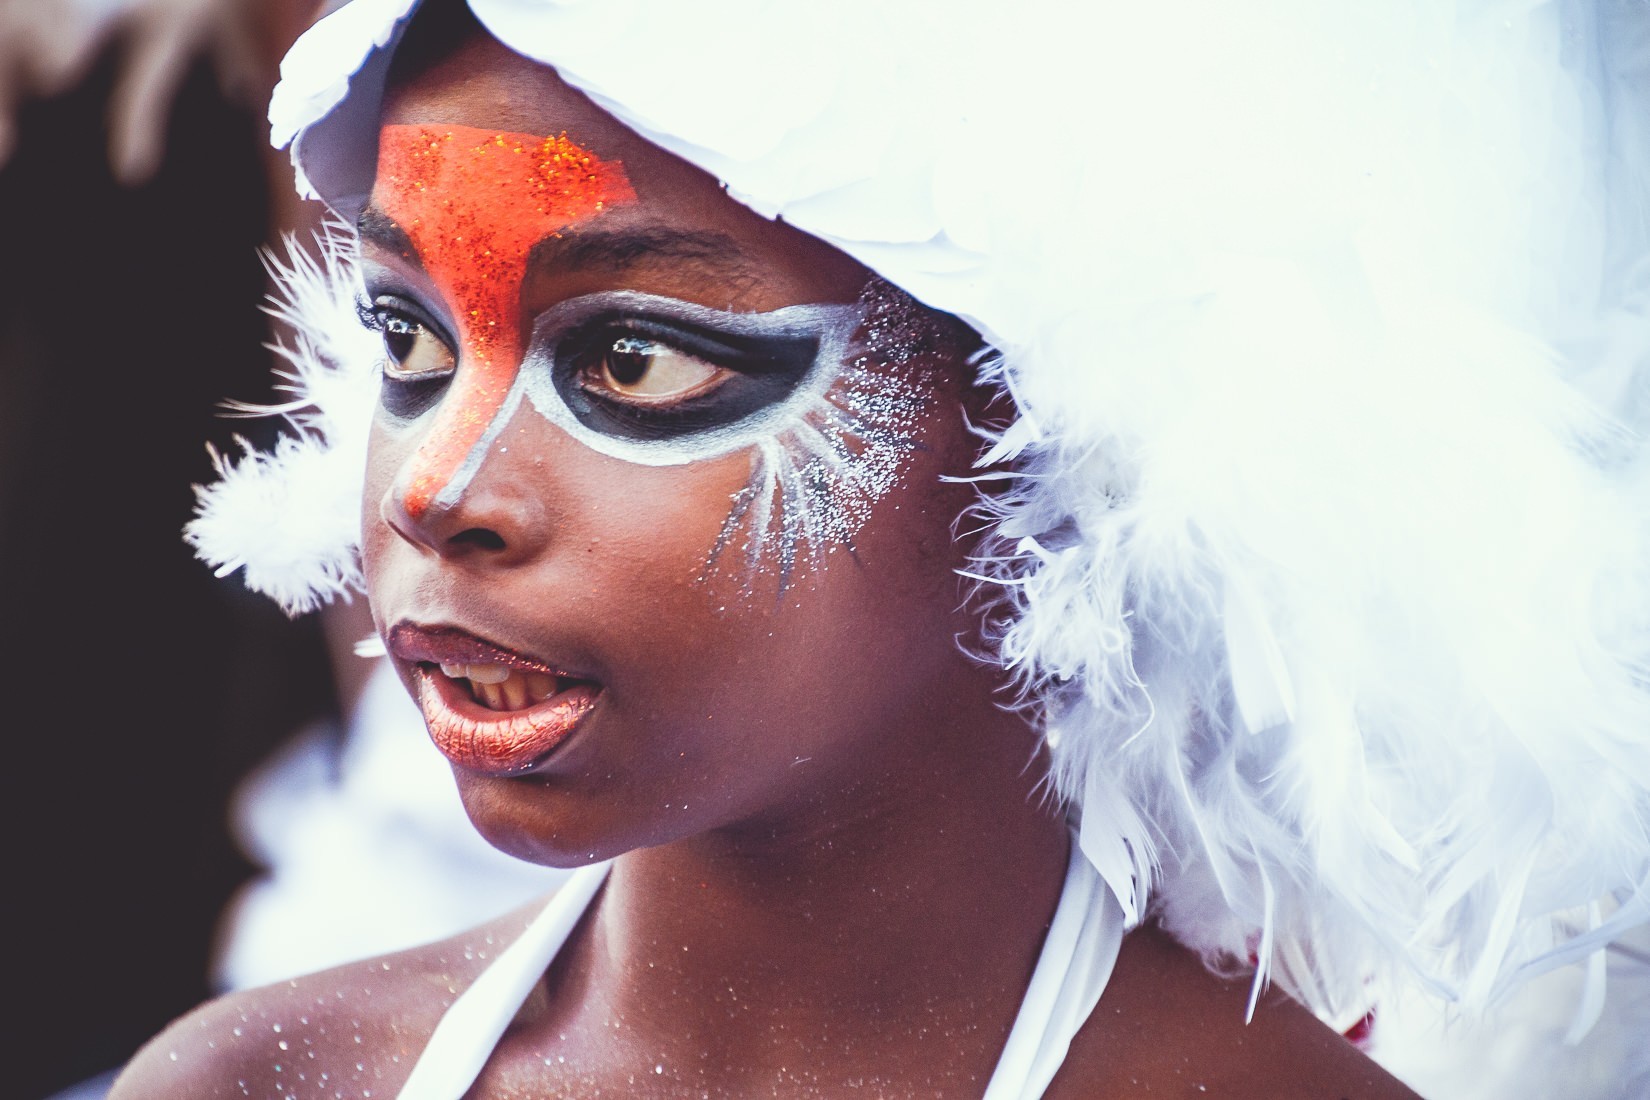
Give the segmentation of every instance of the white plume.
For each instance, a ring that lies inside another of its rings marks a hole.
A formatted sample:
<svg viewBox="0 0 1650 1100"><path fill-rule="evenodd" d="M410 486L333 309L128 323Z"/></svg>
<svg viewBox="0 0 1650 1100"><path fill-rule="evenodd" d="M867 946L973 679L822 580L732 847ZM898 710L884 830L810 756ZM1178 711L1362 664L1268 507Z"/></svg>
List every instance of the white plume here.
<svg viewBox="0 0 1650 1100"><path fill-rule="evenodd" d="M293 400L268 407L231 402L229 407L242 415L282 415L293 429L268 453L255 452L242 440L240 456L212 455L220 479L211 486L196 486L197 516L186 528L186 538L221 577L242 568L247 586L276 600L290 614L304 613L361 587L357 551L367 428L375 402L380 340L358 321L360 294L352 234L342 226L332 225L315 237L316 255L288 238L286 260L270 255L266 261L277 288L268 311L291 332L290 342L272 346L290 365L281 387L293 393Z"/></svg>

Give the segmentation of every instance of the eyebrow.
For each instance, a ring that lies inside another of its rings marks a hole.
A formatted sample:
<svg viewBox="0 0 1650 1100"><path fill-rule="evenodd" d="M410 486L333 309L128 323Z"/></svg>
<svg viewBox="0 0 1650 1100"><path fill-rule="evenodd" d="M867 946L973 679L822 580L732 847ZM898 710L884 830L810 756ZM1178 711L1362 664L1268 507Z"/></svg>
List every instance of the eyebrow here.
<svg viewBox="0 0 1650 1100"><path fill-rule="evenodd" d="M656 261L687 263L732 279L750 279L754 273L747 257L734 238L722 232L681 230L664 226L613 228L575 227L541 240L531 248L527 261L529 268L547 268L564 271L622 273L642 263ZM358 219L356 229L360 239L396 253L422 266L418 250L408 235L390 216L373 206L366 207Z"/></svg>
<svg viewBox="0 0 1650 1100"><path fill-rule="evenodd" d="M680 230L664 226L610 228L592 225L579 226L540 241L529 251L528 266L566 271L622 273L642 263L661 260L690 264L727 277L751 276L750 263L734 238L721 232Z"/></svg>
<svg viewBox="0 0 1650 1100"><path fill-rule="evenodd" d="M422 261L418 251L408 235L394 220L377 208L370 205L363 210L356 223L356 233L361 242L374 244L388 251L394 252L416 263L422 268Z"/></svg>

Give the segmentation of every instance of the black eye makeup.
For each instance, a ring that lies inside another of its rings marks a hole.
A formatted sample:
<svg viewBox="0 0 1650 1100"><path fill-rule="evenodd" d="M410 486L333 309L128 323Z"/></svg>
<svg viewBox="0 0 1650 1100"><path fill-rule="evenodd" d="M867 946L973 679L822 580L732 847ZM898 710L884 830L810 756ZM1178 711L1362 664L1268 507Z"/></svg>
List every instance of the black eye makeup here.
<svg viewBox="0 0 1650 1100"><path fill-rule="evenodd" d="M758 314L730 312L631 291L597 294L563 303L539 318L518 385L537 411L596 451L635 463L656 466L684 464L738 451L750 453L750 471L707 559L705 577L720 570L724 554L743 559L746 585L765 563L773 568L782 594L804 558L820 566L831 547L850 548L876 502L901 481L933 386L916 350L930 345L931 327L908 297L875 279L854 305L808 304Z"/></svg>
<svg viewBox="0 0 1650 1100"><path fill-rule="evenodd" d="M630 290L601 292L561 302L537 317L524 357L490 423L442 494L456 498L522 403L597 453L643 466L675 466L747 451L751 470L707 559L706 576L719 570L725 552L743 558L749 579L764 562L774 565L782 594L803 557L821 564L830 547L852 545L876 501L898 484L913 450L932 384L918 350L931 345L933 333L914 302L876 279L855 304L802 304L763 313L734 312ZM438 404L458 366L451 341L427 311L402 296L381 293L363 313L369 326L383 333L386 357L382 402L389 414L410 420Z"/></svg>
<svg viewBox="0 0 1650 1100"><path fill-rule="evenodd" d="M628 290L588 295L561 303L538 318L518 383L537 411L598 451L645 465L676 465L723 453L772 437L819 400L840 371L863 315L857 306L828 304L795 306L760 314L731 312Z"/></svg>
<svg viewBox="0 0 1650 1100"><path fill-rule="evenodd" d="M821 334L789 330L785 325L766 335L715 330L674 317L627 310L597 317L560 335L549 355L556 390L572 416L589 429L607 435L637 440L664 440L730 427L785 401L817 365Z"/></svg>

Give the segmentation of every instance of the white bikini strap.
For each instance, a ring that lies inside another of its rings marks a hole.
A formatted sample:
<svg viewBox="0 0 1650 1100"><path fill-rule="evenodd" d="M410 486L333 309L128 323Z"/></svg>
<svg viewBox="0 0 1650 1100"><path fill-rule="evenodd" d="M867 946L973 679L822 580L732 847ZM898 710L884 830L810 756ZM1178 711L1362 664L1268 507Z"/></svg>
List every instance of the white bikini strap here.
<svg viewBox="0 0 1650 1100"><path fill-rule="evenodd" d="M1124 924L1121 906L1073 837L1064 887L1035 969L1005 1047L982 1100L1038 1100L1063 1063L1072 1039L1093 1011L1111 975L1120 947Z"/></svg>
<svg viewBox="0 0 1650 1100"><path fill-rule="evenodd" d="M398 1096L399 1100L462 1100L535 984L549 967L605 880L611 864L604 862L579 869L569 876L519 938L509 945L451 1005L439 1022Z"/></svg>
<svg viewBox="0 0 1650 1100"><path fill-rule="evenodd" d="M1074 841L1059 902L1027 991L983 1100L1038 1100L1059 1069L1075 1035L1092 1012L1109 979L1120 948L1124 920L1118 902ZM575 871L523 933L460 996L441 1019L399 1095L399 1100L459 1100L473 1083L528 994L555 957L606 878L610 865L603 863Z"/></svg>

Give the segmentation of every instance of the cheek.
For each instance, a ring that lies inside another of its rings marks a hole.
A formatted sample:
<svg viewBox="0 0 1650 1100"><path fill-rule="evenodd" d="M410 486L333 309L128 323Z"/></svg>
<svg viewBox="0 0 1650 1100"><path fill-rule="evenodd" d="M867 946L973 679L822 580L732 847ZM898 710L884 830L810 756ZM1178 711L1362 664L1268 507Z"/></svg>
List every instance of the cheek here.
<svg viewBox="0 0 1650 1100"><path fill-rule="evenodd" d="M967 473L974 449L963 425L960 406L948 395L937 395L894 476L883 473L873 496L849 473L822 479L809 490L763 481L771 456L758 448L674 467L641 467L584 451L581 460L569 458L560 505L565 533L553 573L588 596L591 612L610 624L612 643L630 649L656 683L670 682L672 691L709 692L719 680L707 670L714 665L736 682L758 666L773 684L817 680L824 664L845 667L893 655L916 640L939 636L949 651L960 587L956 571L966 559L952 535L957 518L974 496L970 486L946 482L945 476ZM748 522L757 509L746 508L753 489L772 492L764 528ZM724 714L738 709L737 700L720 700Z"/></svg>
<svg viewBox="0 0 1650 1100"><path fill-rule="evenodd" d="M428 545L418 549L391 524L388 514L399 514L390 495L404 480L404 467L419 460L424 423L392 428L376 423L371 434L361 511L363 562L370 592L413 584L431 584L443 558L470 557L462 576L446 570L450 583L465 584L490 575L472 545L440 549L440 536L470 528L496 528L535 550L529 558L504 555L490 578L504 584L547 587L606 605L607 613L626 620L656 599L672 607L689 602L702 606L707 567L735 497L750 479L751 457L740 452L678 466L648 467L594 452L523 406L483 457L470 484L451 508L422 518L402 518ZM520 532L500 526L524 511L544 517L539 532ZM504 501L532 500L532 508L507 508Z"/></svg>
<svg viewBox="0 0 1650 1100"><path fill-rule="evenodd" d="M387 545L395 536L383 514L382 504L394 481L397 472L412 450L409 440L392 437L375 424L370 434L360 510L360 521L362 564L370 602Z"/></svg>
<svg viewBox="0 0 1650 1100"><path fill-rule="evenodd" d="M975 495L969 486L946 484L946 477L967 476L976 446L965 428L959 400L942 372L923 372L921 389L879 383L879 390L832 388L831 410L855 410L855 418L814 418L734 453L673 466L646 466L592 451L523 405L492 446L447 527L489 526L489 500L502 494L537 497L547 524L542 547L557 569L578 572L583 591L600 592L607 585L656 585L697 592L697 602L720 614L781 608L790 595L828 586L837 574L901 593L934 593L962 560L951 539L955 521ZM420 455L426 424L386 427L380 420L371 430L362 504L363 557L370 587L377 588L395 545L404 541L385 516L397 511L388 496ZM608 591L608 598L623 602L626 591Z"/></svg>
<svg viewBox="0 0 1650 1100"><path fill-rule="evenodd" d="M781 562L771 561L738 577L717 573L695 591L712 618L681 652L684 665L695 664L707 683L680 689L704 693L703 712L726 716L742 737L766 737L778 722L787 743L808 729L836 739L885 716L910 697L912 682L933 674L959 656L957 637L973 634L978 616L964 605L965 583L957 572L967 564L966 546L953 537L958 518L974 499L973 487L945 479L968 472L975 449L955 404L937 401L935 418L922 430L921 446L908 456L898 481L872 505L851 542L803 548L788 579Z"/></svg>
<svg viewBox="0 0 1650 1100"><path fill-rule="evenodd" d="M743 455L730 455L676 467L639 467L599 456L591 462L592 472L570 503L577 512L585 569L601 570L609 586L606 597L633 607L645 617L651 598L678 614L705 612L713 594L708 590L709 566L733 501L748 479L749 459Z"/></svg>
<svg viewBox="0 0 1650 1100"><path fill-rule="evenodd" d="M563 865L669 840L758 814L788 792L802 798L822 774L851 775L870 755L888 750L887 731L906 728L913 698L933 703L954 661L960 552L951 539L952 522L970 497L969 487L942 483L940 475L965 470L971 450L954 406L928 427L903 479L875 506L852 551L825 552L785 590L770 568L750 578L704 577L705 562L753 465L747 452L676 467L642 467L597 454L547 428L516 428L509 453L533 457L489 472L533 481L555 501L556 527L541 559L499 574L496 589L517 604L534 604L550 629L568 631L600 658L610 694L600 727L555 769L529 784L457 774L471 818L494 845L531 860ZM406 555L369 506L369 577L379 584L436 583L429 555ZM377 439L368 483L388 487L396 441Z"/></svg>

